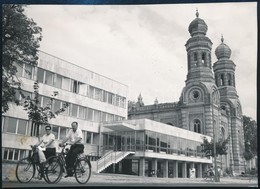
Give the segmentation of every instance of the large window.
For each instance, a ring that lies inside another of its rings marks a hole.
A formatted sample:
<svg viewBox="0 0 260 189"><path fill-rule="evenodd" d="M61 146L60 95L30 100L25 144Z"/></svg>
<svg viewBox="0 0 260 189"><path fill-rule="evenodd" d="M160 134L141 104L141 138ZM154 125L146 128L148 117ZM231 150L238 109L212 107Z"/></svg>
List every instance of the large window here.
<svg viewBox="0 0 260 189"><path fill-rule="evenodd" d="M87 96L87 89L88 85L80 82L78 82L79 87L78 85L79 89L79 94L86 96Z"/></svg>
<svg viewBox="0 0 260 189"><path fill-rule="evenodd" d="M89 86L88 95L88 97L93 98L94 98L94 87L93 86Z"/></svg>
<svg viewBox="0 0 260 189"><path fill-rule="evenodd" d="M42 99L42 107L45 107L50 104L48 103L51 103L51 99L48 97L43 96L41 97Z"/></svg>
<svg viewBox="0 0 260 189"><path fill-rule="evenodd" d="M96 110L94 110L94 121L98 122L101 121L101 112Z"/></svg>
<svg viewBox="0 0 260 189"><path fill-rule="evenodd" d="M17 123L17 119L15 118L10 118L9 116L8 122L8 126L7 124L5 125L7 128L7 132L12 133L16 133Z"/></svg>
<svg viewBox="0 0 260 189"><path fill-rule="evenodd" d="M86 119L90 121L93 121L93 109L87 108L87 115Z"/></svg>
<svg viewBox="0 0 260 189"><path fill-rule="evenodd" d="M95 88L95 94L94 99L99 100L103 99L102 98L102 90L97 88Z"/></svg>
<svg viewBox="0 0 260 189"><path fill-rule="evenodd" d="M86 143L91 144L91 140L92 134L91 132L87 132L86 137Z"/></svg>
<svg viewBox="0 0 260 189"><path fill-rule="evenodd" d="M33 70L34 70L33 66L32 66L28 64L24 64L24 77L28 79L32 79L33 77Z"/></svg>
<svg viewBox="0 0 260 189"><path fill-rule="evenodd" d="M113 103L113 94L108 92L108 103L111 104Z"/></svg>
<svg viewBox="0 0 260 189"><path fill-rule="evenodd" d="M54 103L54 109L53 107L54 112L59 111L57 110L61 109L62 105L62 102L60 100L56 100L55 98Z"/></svg>
<svg viewBox="0 0 260 189"><path fill-rule="evenodd" d="M77 117L78 115L78 105L72 104L71 105L71 114L70 115L74 117Z"/></svg>
<svg viewBox="0 0 260 189"><path fill-rule="evenodd" d="M70 91L70 88L71 84L70 86L71 79L66 77L62 77L62 89L69 91Z"/></svg>
<svg viewBox="0 0 260 189"><path fill-rule="evenodd" d="M26 135L27 132L28 122L27 120L20 119L9 117L5 117L5 121L4 124L6 132L11 133L17 134Z"/></svg>
<svg viewBox="0 0 260 189"><path fill-rule="evenodd" d="M103 112L102 113L101 121L107 121L107 113Z"/></svg>
<svg viewBox="0 0 260 189"><path fill-rule="evenodd" d="M105 102L107 102L107 92L105 91L103 91L102 97L102 101Z"/></svg>
<svg viewBox="0 0 260 189"><path fill-rule="evenodd" d="M49 85L53 85L54 83L54 74L52 72L46 71L45 72L45 84Z"/></svg>
<svg viewBox="0 0 260 189"><path fill-rule="evenodd" d="M54 86L58 88L62 88L62 76L58 74L55 74L54 81Z"/></svg>
<svg viewBox="0 0 260 189"><path fill-rule="evenodd" d="M81 119L85 119L85 115L84 117L85 113L85 109L87 109L81 106L79 106L79 112L78 117Z"/></svg>
<svg viewBox="0 0 260 189"><path fill-rule="evenodd" d="M148 146L148 150L153 150L155 153L156 141L156 133L155 132L147 131L146 134L147 132L146 137L146 143Z"/></svg>
<svg viewBox="0 0 260 189"><path fill-rule="evenodd" d="M72 80L71 85L72 83L72 87L71 88L73 93L78 93L79 89L78 91L78 82L76 80Z"/></svg>
<svg viewBox="0 0 260 189"><path fill-rule="evenodd" d="M43 83L44 81L44 70L43 69L38 67L37 75L37 79L39 83L40 82Z"/></svg>

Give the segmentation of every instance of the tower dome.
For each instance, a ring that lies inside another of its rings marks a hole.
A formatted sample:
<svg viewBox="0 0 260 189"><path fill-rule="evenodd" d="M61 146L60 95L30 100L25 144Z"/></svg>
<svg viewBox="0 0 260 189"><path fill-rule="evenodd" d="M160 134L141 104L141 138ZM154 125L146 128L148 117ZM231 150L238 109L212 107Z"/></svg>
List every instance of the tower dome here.
<svg viewBox="0 0 260 189"><path fill-rule="evenodd" d="M207 25L203 19L199 18L199 14L197 9L196 11L196 17L198 17L194 19L190 24L188 30L191 36L195 35L196 34L202 34L206 35L206 33L208 29Z"/></svg>
<svg viewBox="0 0 260 189"><path fill-rule="evenodd" d="M217 59L225 58L229 59L231 54L231 50L228 45L227 46L224 42L224 39L222 35L221 40L221 44L217 47L215 51L215 55L217 56Z"/></svg>

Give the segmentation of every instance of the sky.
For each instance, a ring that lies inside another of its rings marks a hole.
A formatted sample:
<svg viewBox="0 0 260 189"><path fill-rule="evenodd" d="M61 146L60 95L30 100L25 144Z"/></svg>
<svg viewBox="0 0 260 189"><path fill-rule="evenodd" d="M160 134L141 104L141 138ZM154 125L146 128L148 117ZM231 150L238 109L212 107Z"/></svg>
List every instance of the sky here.
<svg viewBox="0 0 260 189"><path fill-rule="evenodd" d="M188 29L189 24L196 18L195 13L198 8L199 17L205 21L208 27L207 37L213 42L212 51L212 63L216 62L215 49L221 42L221 35L223 34L225 44L229 46L232 51L231 58L236 65L236 87L242 107L243 114L256 120L256 104L257 42L257 2L244 3L179 4L135 5L29 5L26 9L26 15L34 20L42 29L43 39L40 44L40 50L48 53L120 82L128 86L128 100L137 101L137 97L141 94L145 105L153 104L156 97L160 103L174 102L178 101L185 83L187 72L187 55L185 45L190 36Z"/></svg>

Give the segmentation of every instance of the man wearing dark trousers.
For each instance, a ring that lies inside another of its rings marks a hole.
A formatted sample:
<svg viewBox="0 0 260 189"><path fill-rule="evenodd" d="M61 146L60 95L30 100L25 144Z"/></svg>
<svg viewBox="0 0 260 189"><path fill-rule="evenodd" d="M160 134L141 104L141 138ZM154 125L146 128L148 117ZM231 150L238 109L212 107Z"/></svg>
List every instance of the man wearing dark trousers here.
<svg viewBox="0 0 260 189"><path fill-rule="evenodd" d="M71 144L70 150L69 150L67 155L65 159L66 160L67 170L67 175L64 177L68 177L73 176L73 166L76 159L77 155L84 152L84 146L82 142L83 135L81 129L78 128L78 123L76 122L72 122L71 127L72 125L72 130L69 131L65 138L59 145L60 146L64 146L64 143L68 141L69 144Z"/></svg>

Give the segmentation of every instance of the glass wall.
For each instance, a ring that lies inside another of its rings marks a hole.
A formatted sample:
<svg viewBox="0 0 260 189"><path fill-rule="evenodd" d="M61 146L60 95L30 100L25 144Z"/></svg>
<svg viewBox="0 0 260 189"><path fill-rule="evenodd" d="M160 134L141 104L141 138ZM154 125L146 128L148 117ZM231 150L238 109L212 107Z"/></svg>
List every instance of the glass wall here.
<svg viewBox="0 0 260 189"><path fill-rule="evenodd" d="M201 149L200 142L168 135L166 134L158 133L151 131L127 131L123 132L111 132L103 133L103 145L105 150L128 151L144 151L157 153L182 155L189 156L199 156L204 157L204 153L201 153Z"/></svg>

